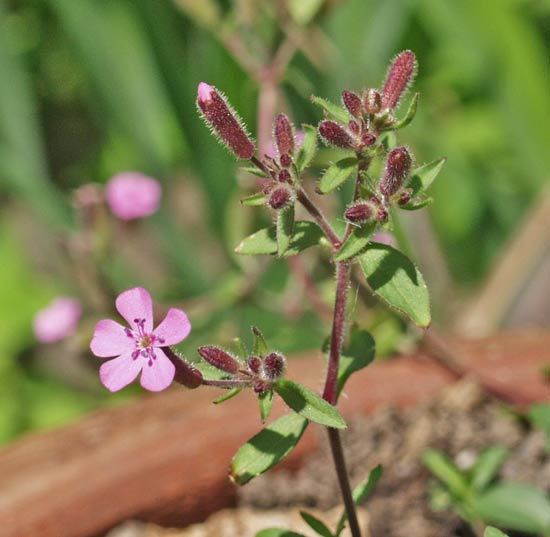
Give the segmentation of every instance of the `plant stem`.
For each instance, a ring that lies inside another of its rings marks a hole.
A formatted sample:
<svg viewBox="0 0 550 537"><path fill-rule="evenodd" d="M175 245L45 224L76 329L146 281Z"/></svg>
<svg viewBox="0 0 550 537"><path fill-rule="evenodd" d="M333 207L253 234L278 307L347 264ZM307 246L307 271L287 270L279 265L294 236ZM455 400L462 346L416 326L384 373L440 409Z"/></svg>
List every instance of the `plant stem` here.
<svg viewBox="0 0 550 537"><path fill-rule="evenodd" d="M201 384L208 386L221 388L226 389L239 388L243 388L250 387L253 383L249 380L230 380L232 379L224 380L215 380L203 379Z"/></svg>
<svg viewBox="0 0 550 537"><path fill-rule="evenodd" d="M313 203L302 188L300 188L297 193L297 198L304 207L315 220L324 232L334 248L338 248L341 244L341 240L318 207Z"/></svg>

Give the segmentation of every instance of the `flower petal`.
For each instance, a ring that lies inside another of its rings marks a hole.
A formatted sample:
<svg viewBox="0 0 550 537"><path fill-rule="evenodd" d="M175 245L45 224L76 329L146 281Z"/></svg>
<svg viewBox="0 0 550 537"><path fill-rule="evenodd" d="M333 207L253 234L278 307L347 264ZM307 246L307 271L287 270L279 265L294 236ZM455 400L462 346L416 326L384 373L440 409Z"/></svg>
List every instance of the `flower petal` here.
<svg viewBox="0 0 550 537"><path fill-rule="evenodd" d="M156 392L163 390L171 384L175 375L175 366L167 357L162 350L157 348L155 349L156 359L152 361L152 365L150 365L146 362L144 362L142 371L141 382L142 387L148 390Z"/></svg>
<svg viewBox="0 0 550 537"><path fill-rule="evenodd" d="M112 392L118 391L132 382L138 375L144 364L143 360L139 358L134 360L130 354L123 354L123 355L103 363L99 370L100 379L103 385Z"/></svg>
<svg viewBox="0 0 550 537"><path fill-rule="evenodd" d="M153 309L151 296L147 290L140 287L136 287L123 292L116 298L116 307L118 311L131 327L135 329L135 319L145 319L145 323L144 328L146 333L152 332L153 326Z"/></svg>
<svg viewBox="0 0 550 537"><path fill-rule="evenodd" d="M107 319L97 322L94 332L93 338L90 344L90 348L93 354L98 357L109 357L118 356L124 353L130 352L135 346L135 341L126 334L123 326L113 320Z"/></svg>
<svg viewBox="0 0 550 537"><path fill-rule="evenodd" d="M160 345L173 345L178 343L187 337L191 329L191 324L186 314L182 310L171 308L164 319L153 332L155 336L164 340Z"/></svg>

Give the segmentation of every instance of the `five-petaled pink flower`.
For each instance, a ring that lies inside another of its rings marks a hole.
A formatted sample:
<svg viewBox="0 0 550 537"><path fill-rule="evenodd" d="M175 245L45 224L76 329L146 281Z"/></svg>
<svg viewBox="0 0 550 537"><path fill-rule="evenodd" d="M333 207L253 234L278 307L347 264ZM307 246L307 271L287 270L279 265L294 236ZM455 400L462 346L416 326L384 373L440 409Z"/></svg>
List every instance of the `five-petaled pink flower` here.
<svg viewBox="0 0 550 537"><path fill-rule="evenodd" d="M157 180L136 172L126 172L116 175L110 179L106 186L106 200L109 207L114 215L122 220L128 221L149 216L155 213L159 208L162 191L160 184Z"/></svg>
<svg viewBox="0 0 550 537"><path fill-rule="evenodd" d="M191 329L191 325L185 313L178 309L171 308L162 322L153 330L153 308L151 296L146 289L138 287L122 292L116 299L116 309L131 327L127 328L110 319L101 320L97 323L90 346L92 353L101 358L117 357L103 363L100 369L100 381L111 391L118 391L133 381L141 371L141 386L151 391L160 391L166 388L172 383L175 373L175 366L165 354L161 347L177 344L187 337Z"/></svg>

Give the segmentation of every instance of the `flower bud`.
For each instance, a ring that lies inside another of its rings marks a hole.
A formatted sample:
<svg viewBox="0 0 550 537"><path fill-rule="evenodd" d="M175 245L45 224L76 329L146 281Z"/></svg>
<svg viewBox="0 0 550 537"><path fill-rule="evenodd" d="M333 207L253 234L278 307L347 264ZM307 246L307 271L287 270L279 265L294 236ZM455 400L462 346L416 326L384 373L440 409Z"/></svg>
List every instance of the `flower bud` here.
<svg viewBox="0 0 550 537"><path fill-rule="evenodd" d="M282 171L281 169L277 175L277 178L279 182L286 183L286 182L290 183L291 175L289 171L287 169L283 169Z"/></svg>
<svg viewBox="0 0 550 537"><path fill-rule="evenodd" d="M265 382L261 380L257 380L253 385L253 391L259 395L260 395L268 391L269 387L268 383Z"/></svg>
<svg viewBox="0 0 550 537"><path fill-rule="evenodd" d="M254 374L259 374L261 368L262 362L260 358L256 356L252 356L248 358L247 362L247 366L250 372Z"/></svg>
<svg viewBox="0 0 550 537"><path fill-rule="evenodd" d="M383 223L387 221L389 217L389 215L388 211L385 207L381 206L380 205L377 209L376 218L378 222Z"/></svg>
<svg viewBox="0 0 550 537"><path fill-rule="evenodd" d="M390 151L387 157L384 174L380 182L379 187L380 192L387 198L397 193L401 188L410 171L412 164L412 158L407 148L402 146L394 149Z"/></svg>
<svg viewBox="0 0 550 537"><path fill-rule="evenodd" d="M274 126L274 136L278 150L280 155L287 155L293 153L295 145L293 128L287 116L283 114L279 114L275 119Z"/></svg>
<svg viewBox="0 0 550 537"><path fill-rule="evenodd" d="M361 118L362 114L362 103L360 97L356 94L350 91L344 90L342 93L342 101L345 107L352 116L356 118Z"/></svg>
<svg viewBox="0 0 550 537"><path fill-rule="evenodd" d="M219 347L211 346L200 346L198 350L199 355L208 363L216 368L231 374L237 373L239 369L239 362L230 354Z"/></svg>
<svg viewBox="0 0 550 537"><path fill-rule="evenodd" d="M392 109L398 106L400 100L415 77L417 68L417 62L415 54L411 50L406 50L397 55L393 61L388 71L382 94L382 104L384 108Z"/></svg>
<svg viewBox="0 0 550 537"><path fill-rule="evenodd" d="M350 134L339 124L333 121L325 120L319 124L319 132L321 136L326 142L327 144L346 149L354 149L354 142Z"/></svg>
<svg viewBox="0 0 550 537"><path fill-rule="evenodd" d="M292 159L290 155L288 154L282 154L280 158L280 162L281 166L285 168L289 168L290 167L292 163Z"/></svg>
<svg viewBox="0 0 550 537"><path fill-rule="evenodd" d="M215 88L203 82L198 85L197 105L207 123L215 134L219 137L220 141L234 153L236 157L244 160L248 160L254 155L255 149L254 144L245 130L240 119L234 110L230 106L224 96Z"/></svg>
<svg viewBox="0 0 550 537"><path fill-rule="evenodd" d="M376 141L377 137L373 134L367 132L362 135L361 140L361 144L363 147L367 147L373 145Z"/></svg>
<svg viewBox="0 0 550 537"><path fill-rule="evenodd" d="M162 350L175 367L175 373L174 380L190 389L196 388L202 384L203 376L200 371L169 347L163 347Z"/></svg>
<svg viewBox="0 0 550 537"><path fill-rule="evenodd" d="M368 222L374 219L375 209L370 201L360 200L347 207L344 214L345 219L349 222L355 224L363 224Z"/></svg>
<svg viewBox="0 0 550 537"><path fill-rule="evenodd" d="M402 192L399 198L398 203L400 205L405 205L410 202L411 198L412 198L412 194L410 190L404 190L406 191Z"/></svg>
<svg viewBox="0 0 550 537"><path fill-rule="evenodd" d="M367 113L372 115L376 114L381 111L382 103L382 98L380 94L377 90L373 89L368 89L364 96L364 107Z"/></svg>
<svg viewBox="0 0 550 537"><path fill-rule="evenodd" d="M271 380L274 380L278 378L283 374L286 367L286 360L284 356L277 352L273 352L265 357L263 364L263 370L266 377Z"/></svg>
<svg viewBox="0 0 550 537"><path fill-rule="evenodd" d="M348 126L349 129L353 134L358 135L361 129L361 128L358 122L353 120L351 121L349 121Z"/></svg>
<svg viewBox="0 0 550 537"><path fill-rule="evenodd" d="M282 185L280 186L276 186L271 192L268 199L268 203L272 209L279 210L285 208L293 202L293 192L287 187Z"/></svg>

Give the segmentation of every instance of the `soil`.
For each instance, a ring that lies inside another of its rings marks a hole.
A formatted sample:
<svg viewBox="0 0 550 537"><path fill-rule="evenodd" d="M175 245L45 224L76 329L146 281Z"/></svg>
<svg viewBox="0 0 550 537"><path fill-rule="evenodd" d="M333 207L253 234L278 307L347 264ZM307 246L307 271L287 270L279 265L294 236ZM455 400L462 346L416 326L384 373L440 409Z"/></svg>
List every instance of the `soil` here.
<svg viewBox="0 0 550 537"><path fill-rule="evenodd" d="M499 403L487 397L474 382L462 381L448 389L439 397L404 412L389 408L382 410L371 416L353 420L343 437L348 466L353 485L363 480L370 469L379 464L384 465L384 474L368 504L370 534L375 536L402 537L450 537L470 535L468 527L451 511L435 511L429 506L428 489L432 478L421 462L422 452L429 447L436 448L446 453L462 468L469 467L483 448L497 444L510 448L510 455L500 473L502 478L526 482L548 491L550 490L550 456L545 450L545 439L542 432L532 430ZM289 506L303 506L326 510L335 506L339 500L339 493L334 473L331 468L327 443L321 438L322 448L312 455L297 473L273 472L256 479L240 490L240 505L262 509L271 509Z"/></svg>

